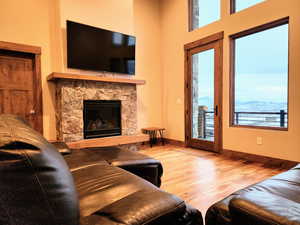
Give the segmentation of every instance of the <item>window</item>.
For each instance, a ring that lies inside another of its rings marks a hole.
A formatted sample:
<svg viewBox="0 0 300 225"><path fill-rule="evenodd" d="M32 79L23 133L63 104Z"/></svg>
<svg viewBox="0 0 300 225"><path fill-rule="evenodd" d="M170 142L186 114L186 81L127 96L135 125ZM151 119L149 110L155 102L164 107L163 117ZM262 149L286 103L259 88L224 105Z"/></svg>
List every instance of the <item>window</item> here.
<svg viewBox="0 0 300 225"><path fill-rule="evenodd" d="M266 0L232 0L231 9L232 13L234 13L250 7L257 4L262 2Z"/></svg>
<svg viewBox="0 0 300 225"><path fill-rule="evenodd" d="M220 19L220 9L221 5L220 0L189 0L190 8L190 30L193 30L211 23Z"/></svg>
<svg viewBox="0 0 300 225"><path fill-rule="evenodd" d="M232 50L231 54L232 64L232 73L231 78L232 85L231 90L232 94L231 103L231 125L279 128L286 129L288 124L288 19L283 19L251 30L242 32L231 36L232 44Z"/></svg>

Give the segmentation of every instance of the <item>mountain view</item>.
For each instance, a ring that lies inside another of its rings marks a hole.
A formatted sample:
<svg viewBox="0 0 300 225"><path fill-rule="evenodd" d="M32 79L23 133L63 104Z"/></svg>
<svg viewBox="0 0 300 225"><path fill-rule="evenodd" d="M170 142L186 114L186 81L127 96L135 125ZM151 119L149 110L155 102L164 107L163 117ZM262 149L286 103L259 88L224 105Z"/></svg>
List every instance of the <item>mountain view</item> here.
<svg viewBox="0 0 300 225"><path fill-rule="evenodd" d="M237 101L235 107L235 111L238 112L280 112L280 110L288 111L287 110L287 103L285 102L264 101L263 101ZM207 96L205 97L199 98L199 105L204 105L208 107L208 111L212 111L213 109L213 99Z"/></svg>
<svg viewBox="0 0 300 225"><path fill-rule="evenodd" d="M236 102L235 111L236 112L235 117L235 124L244 125L262 126L281 127L287 127L287 102L261 101L240 101ZM207 96L205 97L199 98L199 105L204 105L208 107L208 112L213 112L213 99ZM213 114L211 113L206 114L207 124L207 129L212 129L213 125ZM283 122L280 113L281 109L285 112ZM259 112L256 114L247 114L247 112ZM260 111L264 114L259 114Z"/></svg>

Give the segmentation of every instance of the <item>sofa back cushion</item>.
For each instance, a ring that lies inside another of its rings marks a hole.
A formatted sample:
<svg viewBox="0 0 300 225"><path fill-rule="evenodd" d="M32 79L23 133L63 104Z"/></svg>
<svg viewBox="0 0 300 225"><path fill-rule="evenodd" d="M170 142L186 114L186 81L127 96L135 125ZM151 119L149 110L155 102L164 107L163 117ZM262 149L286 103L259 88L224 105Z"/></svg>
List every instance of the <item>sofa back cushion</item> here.
<svg viewBox="0 0 300 225"><path fill-rule="evenodd" d="M72 176L61 154L46 140L38 133L32 129L23 121L15 116L2 114L0 117L0 224L13 225L79 225L79 213L78 200Z"/></svg>

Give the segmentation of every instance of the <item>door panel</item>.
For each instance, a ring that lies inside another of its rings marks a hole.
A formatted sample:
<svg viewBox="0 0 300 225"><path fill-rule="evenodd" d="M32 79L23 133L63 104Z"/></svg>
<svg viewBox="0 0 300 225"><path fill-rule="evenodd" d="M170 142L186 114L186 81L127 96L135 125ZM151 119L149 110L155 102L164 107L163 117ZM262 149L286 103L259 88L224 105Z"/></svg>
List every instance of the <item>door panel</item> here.
<svg viewBox="0 0 300 225"><path fill-rule="evenodd" d="M31 97L28 92L29 91L16 90L12 90L9 95L9 99L8 100L10 104L11 112L13 114L21 116L25 118L27 118L29 114L30 110L31 107L32 109L32 104L29 103L29 101L31 98Z"/></svg>
<svg viewBox="0 0 300 225"><path fill-rule="evenodd" d="M186 105L186 145L188 146L216 152L219 152L222 148L222 40L219 39L208 43L204 43L200 39L198 47L193 43L192 48L186 50L186 55L187 59L186 64L186 93L185 97Z"/></svg>
<svg viewBox="0 0 300 225"><path fill-rule="evenodd" d="M0 113L4 113L17 115L28 121L31 126L37 130L41 131L40 122L41 116L37 115L38 110L35 108L39 106L39 103L35 103L35 97L37 94L37 88L35 84L40 81L35 82L36 78L34 67L35 58L33 54L29 54L14 52L10 51L0 50Z"/></svg>

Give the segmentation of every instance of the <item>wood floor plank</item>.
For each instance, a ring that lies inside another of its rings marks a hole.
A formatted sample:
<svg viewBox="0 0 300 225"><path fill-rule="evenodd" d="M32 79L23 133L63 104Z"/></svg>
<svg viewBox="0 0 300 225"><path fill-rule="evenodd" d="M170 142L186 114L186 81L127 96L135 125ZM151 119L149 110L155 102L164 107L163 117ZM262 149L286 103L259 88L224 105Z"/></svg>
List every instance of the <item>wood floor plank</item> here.
<svg viewBox="0 0 300 225"><path fill-rule="evenodd" d="M188 148L167 145L165 146L156 146L152 148L146 148L140 151L142 153L157 159L161 161L163 165L164 171L161 188L166 191L174 194L180 197L190 204L199 209L204 214L209 206L218 201L224 198L233 192L268 178L284 171L283 169L279 168L269 167L265 164L246 161L247 160L235 160L224 157L214 153Z"/></svg>

